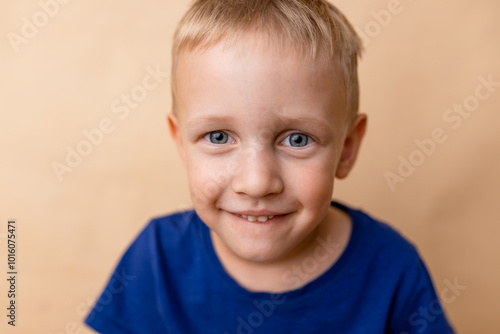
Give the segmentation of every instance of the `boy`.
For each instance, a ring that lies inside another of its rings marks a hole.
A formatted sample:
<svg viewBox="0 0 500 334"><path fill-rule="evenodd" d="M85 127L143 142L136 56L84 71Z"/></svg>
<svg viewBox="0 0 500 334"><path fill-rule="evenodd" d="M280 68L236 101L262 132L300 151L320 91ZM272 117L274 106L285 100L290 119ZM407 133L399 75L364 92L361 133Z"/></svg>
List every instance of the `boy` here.
<svg viewBox="0 0 500 334"><path fill-rule="evenodd" d="M452 333L440 306L429 276L415 249L392 229L361 212L331 201L335 177L345 178L353 166L366 128L366 116L358 113L357 59L362 46L352 27L336 8L322 0L197 0L180 23L174 39L172 76L173 112L168 117L168 124L187 172L194 210L155 219L146 227L125 254L108 286L87 319L86 323L102 333L370 333Z"/></svg>

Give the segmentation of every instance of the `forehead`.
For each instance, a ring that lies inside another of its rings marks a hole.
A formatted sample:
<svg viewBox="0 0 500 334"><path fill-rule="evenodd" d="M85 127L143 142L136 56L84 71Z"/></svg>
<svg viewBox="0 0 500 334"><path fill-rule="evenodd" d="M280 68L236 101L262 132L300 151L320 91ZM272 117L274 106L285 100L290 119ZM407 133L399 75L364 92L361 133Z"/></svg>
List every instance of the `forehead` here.
<svg viewBox="0 0 500 334"><path fill-rule="evenodd" d="M320 57L314 59L291 46L271 44L270 38L260 38L255 34L248 34L236 41L224 41L208 48L182 52L178 57L175 76L176 80L175 85L176 95L179 112L182 118L187 117L186 113L201 112L211 114L218 110L247 111L266 109L270 112L293 115L295 111L313 110L327 112L332 115L343 110L340 91L341 82L333 63Z"/></svg>

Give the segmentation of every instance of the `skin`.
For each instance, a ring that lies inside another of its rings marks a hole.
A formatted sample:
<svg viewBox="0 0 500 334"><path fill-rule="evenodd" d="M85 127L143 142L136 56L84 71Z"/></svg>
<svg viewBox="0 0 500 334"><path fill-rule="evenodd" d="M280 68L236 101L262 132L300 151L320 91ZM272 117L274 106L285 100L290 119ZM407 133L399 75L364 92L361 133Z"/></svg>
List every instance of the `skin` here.
<svg viewBox="0 0 500 334"><path fill-rule="evenodd" d="M181 54L176 71L177 111L168 116L168 124L187 172L191 196L195 210L211 231L211 237L217 256L230 276L249 291L282 292L303 286L323 273L338 259L348 242L351 231L351 220L346 214L330 206L335 178L345 178L353 166L366 128L366 115L360 115L348 121L339 94L337 75L332 67L325 63L308 59L288 50L274 50L256 36L250 34L228 46L221 43L203 51ZM300 276L300 282L284 279L283 273L295 265L299 265L319 247L318 238L329 239L336 244L335 251L318 261L315 269ZM250 222L240 214L276 216L265 223Z"/></svg>

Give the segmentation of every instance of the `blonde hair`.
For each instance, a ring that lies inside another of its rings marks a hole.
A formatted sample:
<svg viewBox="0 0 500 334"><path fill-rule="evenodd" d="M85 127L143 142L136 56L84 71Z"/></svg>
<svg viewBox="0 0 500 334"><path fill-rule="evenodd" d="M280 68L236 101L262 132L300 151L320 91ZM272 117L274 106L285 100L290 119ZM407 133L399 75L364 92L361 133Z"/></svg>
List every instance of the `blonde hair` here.
<svg viewBox="0 0 500 334"><path fill-rule="evenodd" d="M265 33L271 42L280 43L293 47L296 51L309 56L315 60L320 56L329 60L340 72L342 92L345 109L349 116L355 116L359 107L359 86L357 72L357 59L360 55L362 50L362 44L354 29L345 17L336 7L324 0L195 0L179 24L175 33L172 52L172 87L173 111L176 112L175 72L179 56L182 52L207 49L224 40L237 40L244 33L254 30Z"/></svg>

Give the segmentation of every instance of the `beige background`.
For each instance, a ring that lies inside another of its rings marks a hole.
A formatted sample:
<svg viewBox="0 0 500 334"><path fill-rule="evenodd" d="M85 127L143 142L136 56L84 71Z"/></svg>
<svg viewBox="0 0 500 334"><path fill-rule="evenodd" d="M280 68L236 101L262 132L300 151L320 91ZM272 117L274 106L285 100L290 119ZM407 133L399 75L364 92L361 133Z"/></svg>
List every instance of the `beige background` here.
<svg viewBox="0 0 500 334"><path fill-rule="evenodd" d="M38 0L0 1L0 278L0 332L5 333L91 333L80 322L103 287L121 254L150 217L189 207L190 202L184 172L169 137L164 119L170 107L169 82L167 78L127 115L113 112L112 103L124 93L139 92L148 67L169 71L171 37L176 24L186 9L188 1L130 0L91 1L73 0L52 8L53 16L46 21ZM499 126L500 86L455 129L442 118L453 104L472 103L479 76L500 82L500 2L496 0L401 0L398 12L382 25L377 22L373 13L391 7L398 0L336 0L337 4L360 30L365 32L366 52L360 66L362 93L361 109L369 115L369 130L357 167L347 180L337 183L335 198L365 210L389 222L417 245L431 272L438 294L447 293L448 303L444 304L449 318L460 333L499 333L498 317L500 309L499 221L500 177ZM6 325L6 222L10 217L18 220L18 326L14 329ZM384 175L387 171L397 173L400 156L418 158L416 141L430 138L435 128L441 128L446 137L413 173L391 191ZM102 143L91 147L88 155L70 172L63 174L61 183L53 169L54 160L64 164L68 147L75 148L86 139L82 131L94 129L107 118L114 130L103 136ZM9 32L22 36L23 18L33 22L33 15L41 27L15 48L9 40ZM467 288L450 295L447 284L456 280Z"/></svg>

